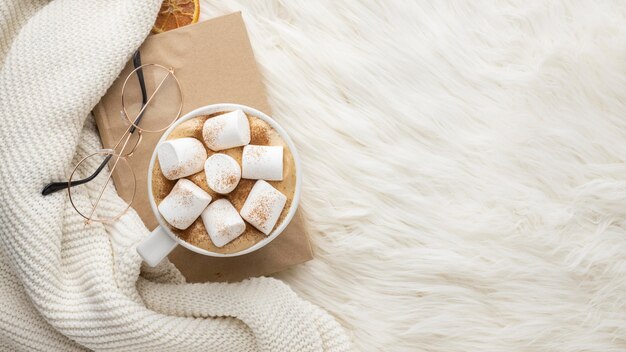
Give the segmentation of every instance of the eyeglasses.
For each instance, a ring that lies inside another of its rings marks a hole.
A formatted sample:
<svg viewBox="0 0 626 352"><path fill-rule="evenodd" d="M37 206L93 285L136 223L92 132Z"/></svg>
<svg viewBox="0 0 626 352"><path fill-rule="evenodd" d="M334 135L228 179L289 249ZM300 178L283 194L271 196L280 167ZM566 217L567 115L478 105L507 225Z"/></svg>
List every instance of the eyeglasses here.
<svg viewBox="0 0 626 352"><path fill-rule="evenodd" d="M133 56L133 69L123 82L121 97L121 116L127 124L127 128L111 149L100 149L80 160L73 169L67 181L48 183L41 192L44 196L67 189L71 206L89 223L93 221L102 222L111 222L117 220L130 208L136 193L136 178L129 160L141 142L143 133L159 133L170 127L181 115L183 103L180 82L174 73L174 69L155 63L142 64L139 50ZM114 171L124 168L120 174L132 176L118 179L126 191L123 197L124 202L115 202L101 201L106 188L114 186L111 181ZM101 172L108 167L108 172Z"/></svg>

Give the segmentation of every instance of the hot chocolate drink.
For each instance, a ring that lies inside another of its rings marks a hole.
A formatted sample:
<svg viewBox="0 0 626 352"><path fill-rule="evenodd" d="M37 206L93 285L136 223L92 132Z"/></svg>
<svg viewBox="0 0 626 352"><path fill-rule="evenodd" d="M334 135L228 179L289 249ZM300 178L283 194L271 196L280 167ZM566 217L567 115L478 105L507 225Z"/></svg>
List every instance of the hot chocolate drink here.
<svg viewBox="0 0 626 352"><path fill-rule="evenodd" d="M249 124L249 144L256 146L282 146L282 180L273 181L265 177L258 177L266 181L257 181L257 177L245 176L248 173L254 175L256 170L251 168L247 171L244 165L244 175L239 180L239 175L230 175L222 180L213 173L205 170L200 170L194 165L186 168L197 172L180 179L171 179L165 176L158 159L152 171L152 191L156 204L160 205L171 192L178 181L186 179L198 186L211 197L211 204L220 199L227 199L237 212L241 212L250 192L257 182L261 183L258 188L266 182L287 199L273 228L277 227L283 222L289 211L294 195L296 184L296 164L288 146L280 136L268 123L257 117L246 115L238 110L240 121L244 115ZM176 127L165 140L172 141L183 138L193 138L203 142L208 160L205 167L209 168L214 165L223 165L232 168L232 160L236 161L241 168L243 164L242 157L245 145L224 149L232 142L239 144L248 137L221 130L221 119L228 111L207 116L200 116L187 120ZM242 233L225 244L219 239L217 245L211 239L202 219L213 219L216 215L206 214L207 211L218 207L219 203L208 209L189 226L182 230L168 224L168 228L181 239L197 247L216 253L235 253L246 249L266 238L267 229L257 221L265 218L259 216L251 223L245 220L245 228ZM264 166L271 169L276 162L276 154L270 154L275 160ZM167 170L166 174L171 175L180 170ZM205 124L206 121L220 115L220 118ZM228 155L231 159L219 154L216 158L210 158L218 153ZM216 151L207 148L207 142L213 147ZM247 215L255 213L245 209ZM264 169L259 175L268 174ZM208 183L207 176L212 179ZM232 187L233 181L237 185ZM214 137L221 132L218 138ZM275 172L275 168L269 171Z"/></svg>

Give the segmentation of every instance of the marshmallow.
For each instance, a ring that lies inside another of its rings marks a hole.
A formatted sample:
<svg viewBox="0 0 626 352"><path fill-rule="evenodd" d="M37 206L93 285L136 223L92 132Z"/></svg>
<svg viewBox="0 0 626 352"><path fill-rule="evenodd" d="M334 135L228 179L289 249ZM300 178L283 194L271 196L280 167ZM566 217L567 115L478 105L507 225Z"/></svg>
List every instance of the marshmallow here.
<svg viewBox="0 0 626 352"><path fill-rule="evenodd" d="M165 220L173 227L182 230L186 229L196 220L211 201L211 196L193 182L187 179L179 179L169 194L162 200L158 206L158 210Z"/></svg>
<svg viewBox="0 0 626 352"><path fill-rule="evenodd" d="M243 220L234 207L227 199L222 198L215 201L202 212L201 217L208 234L214 245L218 247L222 247L236 238L244 232L246 226Z"/></svg>
<svg viewBox="0 0 626 352"><path fill-rule="evenodd" d="M244 147L242 157L242 177L248 179L260 179L274 181L281 181L283 178L283 146L270 146L248 145Z"/></svg>
<svg viewBox="0 0 626 352"><path fill-rule="evenodd" d="M207 159L204 165L207 183L212 190L220 194L227 194L234 190L238 184L241 178L241 168L236 160L226 154L216 153Z"/></svg>
<svg viewBox="0 0 626 352"><path fill-rule="evenodd" d="M258 180L251 190L241 210L241 215L246 221L266 235L268 235L274 227L286 203L286 196L263 180Z"/></svg>
<svg viewBox="0 0 626 352"><path fill-rule="evenodd" d="M163 142L158 146L157 153L160 167L164 176L169 180L173 180L192 175L202 170L207 156L206 150L201 141L194 138L179 138Z"/></svg>
<svg viewBox="0 0 626 352"><path fill-rule="evenodd" d="M250 143L250 129L249 122L245 113L241 110L236 110L231 112L219 115L208 119L204 124L202 132L204 141L208 148L214 151L218 151L231 148L245 145Z"/></svg>

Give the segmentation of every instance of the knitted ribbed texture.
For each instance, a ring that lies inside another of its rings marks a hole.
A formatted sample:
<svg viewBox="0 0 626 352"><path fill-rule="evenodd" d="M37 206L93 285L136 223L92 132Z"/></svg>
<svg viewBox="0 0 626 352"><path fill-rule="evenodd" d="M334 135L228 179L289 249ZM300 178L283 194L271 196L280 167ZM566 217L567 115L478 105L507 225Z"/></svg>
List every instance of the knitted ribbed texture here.
<svg viewBox="0 0 626 352"><path fill-rule="evenodd" d="M0 171L0 351L67 351L87 349L121 351L190 351L194 350L245 351L347 351L350 346L340 326L325 312L300 299L285 285L274 279L255 279L236 284L187 284L171 264L165 263L140 275L141 261L134 246L149 233L135 213L131 212L112 225L92 224L87 227L72 209L64 192L45 197L40 195L42 187L51 180L65 179L71 164L100 147L92 119L86 117L148 33L161 0L103 0L99 1L57 0L52 2L12 0L0 3ZM104 193L101 209L121 201L114 193ZM93 196L95 185L84 196Z"/></svg>

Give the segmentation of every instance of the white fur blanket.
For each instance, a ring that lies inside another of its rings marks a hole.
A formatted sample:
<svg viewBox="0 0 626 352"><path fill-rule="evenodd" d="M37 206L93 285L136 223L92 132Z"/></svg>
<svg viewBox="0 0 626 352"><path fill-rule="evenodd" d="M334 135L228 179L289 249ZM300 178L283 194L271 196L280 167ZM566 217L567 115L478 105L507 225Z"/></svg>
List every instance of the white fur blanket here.
<svg viewBox="0 0 626 352"><path fill-rule="evenodd" d="M309 1L240 1L203 1L203 11L211 15L243 10L258 61L262 67L276 118L287 127L297 143L306 168L302 206L313 229L315 260L278 276L298 292L330 311L352 332L356 346L366 351L626 351L626 7L624 1Z"/></svg>
<svg viewBox="0 0 626 352"><path fill-rule="evenodd" d="M100 147L92 119L84 120L147 34L153 22L161 0L99 0L95 1L59 0L51 2L16 0L0 3L0 265L0 351L70 351L87 349L117 351L345 351L351 348L342 329L328 314L299 298L281 281L267 278L254 279L235 284L184 284L181 275L167 262L139 277L141 260L135 250L136 244L148 233L134 211L109 226L97 223L85 226L81 217L72 210L64 192L43 198L40 191L47 182L64 178L71 164ZM100 210L105 211L121 201L112 191L103 196ZM83 192L84 196L98 196L93 192Z"/></svg>

